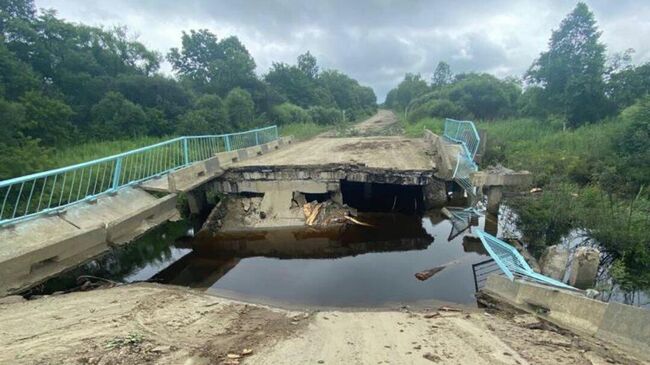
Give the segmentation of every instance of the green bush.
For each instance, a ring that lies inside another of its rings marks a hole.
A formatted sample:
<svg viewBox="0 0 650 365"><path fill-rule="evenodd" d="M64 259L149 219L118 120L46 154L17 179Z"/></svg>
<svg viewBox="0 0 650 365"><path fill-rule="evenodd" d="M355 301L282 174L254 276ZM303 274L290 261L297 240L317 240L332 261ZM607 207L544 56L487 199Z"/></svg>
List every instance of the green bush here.
<svg viewBox="0 0 650 365"><path fill-rule="evenodd" d="M280 135L285 136L293 136L297 140L303 140L308 139L326 131L331 127L323 125L313 123L312 121L307 123L298 123L286 124L279 127Z"/></svg>
<svg viewBox="0 0 650 365"><path fill-rule="evenodd" d="M629 188L632 192L636 191L642 186L650 186L650 96L647 96L633 105L624 110L621 115L621 121L625 126L616 139L616 150L620 156L619 171L621 175L626 176L629 183Z"/></svg>
<svg viewBox="0 0 650 365"><path fill-rule="evenodd" d="M279 105L274 106L271 110L269 114L269 118L274 124L281 125L289 124L294 123L306 123L312 121L310 115L308 111L296 105L286 102Z"/></svg>
<svg viewBox="0 0 650 365"><path fill-rule="evenodd" d="M445 118L464 119L470 115L462 106L445 99L433 99L409 112L409 120L419 120L423 118Z"/></svg>
<svg viewBox="0 0 650 365"><path fill-rule="evenodd" d="M342 122L342 111L335 108L330 108L318 106L314 107L310 107L308 111L310 118L314 123L322 125L331 125L336 124Z"/></svg>

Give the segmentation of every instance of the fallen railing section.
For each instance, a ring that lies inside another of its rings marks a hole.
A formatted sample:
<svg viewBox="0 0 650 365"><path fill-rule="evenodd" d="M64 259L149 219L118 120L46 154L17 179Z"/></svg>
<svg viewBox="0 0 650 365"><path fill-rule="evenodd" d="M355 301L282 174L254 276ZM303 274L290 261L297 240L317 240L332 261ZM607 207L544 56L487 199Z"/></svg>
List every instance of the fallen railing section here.
<svg viewBox="0 0 650 365"><path fill-rule="evenodd" d="M483 245L487 251L506 277L512 281L516 277L520 277L541 283L567 289L578 290L570 286L559 281L535 272L527 263L524 258L515 248L503 241L481 230L476 230L477 234Z"/></svg>
<svg viewBox="0 0 650 365"><path fill-rule="evenodd" d="M473 279L474 278L475 291L477 292L484 288L488 278L491 275L503 275L502 271L496 263L494 259L491 258L474 264L472 264Z"/></svg>
<svg viewBox="0 0 650 365"><path fill-rule="evenodd" d="M85 201L91 201L104 194L111 193L125 187L130 186L213 157L216 153L240 149L266 143L278 139L277 125L244 132L216 135L178 137L170 140L119 154L65 167L2 181L0 181L0 227L47 214L56 214L71 205Z"/></svg>

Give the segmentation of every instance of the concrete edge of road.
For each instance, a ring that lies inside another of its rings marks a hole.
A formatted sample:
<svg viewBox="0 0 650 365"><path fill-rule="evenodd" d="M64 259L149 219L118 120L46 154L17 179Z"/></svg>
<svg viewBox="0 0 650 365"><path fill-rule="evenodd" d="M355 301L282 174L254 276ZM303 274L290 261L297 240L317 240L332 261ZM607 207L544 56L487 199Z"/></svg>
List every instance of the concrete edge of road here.
<svg viewBox="0 0 650 365"><path fill-rule="evenodd" d="M577 333L589 335L619 345L647 361L650 360L650 310L614 302L608 303L595 300L573 292L526 281L520 280L510 281L507 277L496 275L490 275L483 290L483 292L572 331Z"/></svg>
<svg viewBox="0 0 650 365"><path fill-rule="evenodd" d="M453 171L457 157L458 156L450 156L446 147L443 138L434 133L429 130L425 129L423 138L426 143L430 144L432 149L436 152L436 159L434 160L439 177L447 179L452 179Z"/></svg>

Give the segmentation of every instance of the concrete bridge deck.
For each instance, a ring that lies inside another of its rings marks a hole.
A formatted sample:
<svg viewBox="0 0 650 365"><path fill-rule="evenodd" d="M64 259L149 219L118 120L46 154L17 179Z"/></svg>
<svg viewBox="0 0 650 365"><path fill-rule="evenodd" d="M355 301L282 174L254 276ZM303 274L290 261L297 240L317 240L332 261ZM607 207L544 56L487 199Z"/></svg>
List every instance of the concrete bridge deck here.
<svg viewBox="0 0 650 365"><path fill-rule="evenodd" d="M312 166L334 164L364 165L370 168L389 169L395 171L433 171L437 170L437 164L432 158L434 151L431 145L421 138L387 137L358 137L354 138L317 138L293 144L287 148L252 159L232 164L233 168L252 166Z"/></svg>

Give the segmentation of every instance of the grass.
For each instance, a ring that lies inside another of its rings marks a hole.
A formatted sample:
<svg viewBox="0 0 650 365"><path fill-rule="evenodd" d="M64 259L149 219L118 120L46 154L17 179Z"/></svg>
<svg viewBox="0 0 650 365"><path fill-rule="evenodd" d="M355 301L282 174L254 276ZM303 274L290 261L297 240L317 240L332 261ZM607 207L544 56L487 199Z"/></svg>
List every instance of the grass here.
<svg viewBox="0 0 650 365"><path fill-rule="evenodd" d="M64 148L54 149L52 154L48 156L45 170L57 168L105 157L154 144L174 138L176 136L167 136L163 137L139 137L131 139L108 141L99 141L89 142ZM359 120L354 122L337 125L322 125L311 122L305 123L296 123L284 125L279 127L279 133L282 137L291 135L298 140L305 140L330 130L337 130L339 135L353 124L366 119L368 116L364 116Z"/></svg>
<svg viewBox="0 0 650 365"><path fill-rule="evenodd" d="M52 154L48 156L46 169L52 169L76 164L113 155L165 141L173 138L176 136L168 136L164 137L139 137L132 139L128 139L109 141L95 141L53 150ZM314 123L296 123L281 126L279 133L283 136L292 135L297 139L301 140L310 138L316 135L336 127L332 126L319 125Z"/></svg>
<svg viewBox="0 0 650 365"><path fill-rule="evenodd" d="M172 135L168 137L139 137L134 139L130 139L110 141L102 141L85 143L57 150L49 158L50 163L48 168L57 168L113 155L154 144L174 138Z"/></svg>
<svg viewBox="0 0 650 365"><path fill-rule="evenodd" d="M423 137L423 131L427 129L439 135L443 134L444 124L444 120L440 118L425 118L413 123L407 122L404 121L403 117L400 117L400 123L404 131L405 136L413 138L419 137Z"/></svg>
<svg viewBox="0 0 650 365"><path fill-rule="evenodd" d="M486 131L487 137L486 151L482 165L501 163L510 168L527 170L533 172L537 184L543 185L552 181L568 181L585 184L591 181L599 166L615 157L612 153L614 141L618 139L618 134L625 124L616 119L588 125L572 130L563 130L562 125L554 122L529 118L516 118L503 120L476 122L477 129ZM438 134L443 134L444 119L425 118L414 122L401 122L404 127L405 135L411 137L420 137L424 128Z"/></svg>
<svg viewBox="0 0 650 365"><path fill-rule="evenodd" d="M298 140L303 140L311 138L319 134L334 128L334 125L322 125L311 122L305 123L295 123L283 125L279 127L279 132L281 136L287 136L291 135Z"/></svg>

